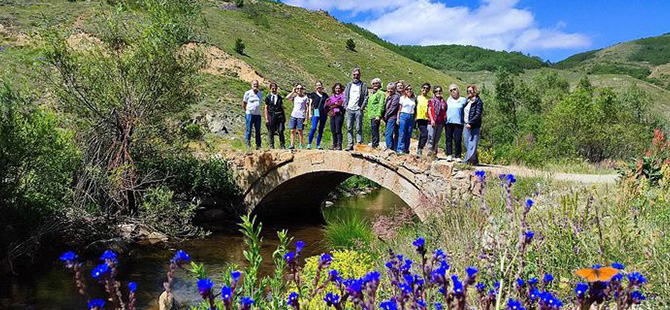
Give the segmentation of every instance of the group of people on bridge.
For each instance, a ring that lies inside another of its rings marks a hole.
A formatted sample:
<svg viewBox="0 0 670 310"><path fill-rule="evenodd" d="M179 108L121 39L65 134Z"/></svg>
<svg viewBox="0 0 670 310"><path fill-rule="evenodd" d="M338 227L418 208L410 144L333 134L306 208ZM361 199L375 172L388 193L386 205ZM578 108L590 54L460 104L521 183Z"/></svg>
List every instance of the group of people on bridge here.
<svg viewBox="0 0 670 310"><path fill-rule="evenodd" d="M296 138L299 142L298 148L302 148L304 144L303 130L307 119L312 121L306 148L311 149L314 141L316 149L322 149L321 144L326 123L329 119L332 138L332 150L342 150L343 140L343 127L346 121L347 143L346 151L354 150L354 144L363 144L363 124L365 114L370 122L371 128L371 147L377 149L380 145L380 129L385 122L383 150L392 150L401 154L410 154L410 141L414 129L419 128L417 155L422 156L426 147L428 156L436 156L442 131L446 132L445 151L448 160L462 161L474 165L478 164L477 146L479 141L483 110L483 103L474 84L467 86L467 97L461 97L459 88L455 83L449 86L447 96L443 95L443 87L438 85L431 87L430 83L423 83L417 96L412 85L401 80L387 84L385 92L382 88L382 81L378 78L371 80L371 90L361 79L361 70L357 67L351 71L352 80L344 86L340 83L334 83L330 97L326 92L322 82L316 82L314 92L308 93L302 84L297 84L285 98L278 93L277 83L270 83L270 93L264 97L258 81L254 80L242 99L246 117L245 143L247 148L251 148L252 128L255 132L256 149L261 149L261 124L263 115L268 131L270 148L274 148L274 135L279 136L280 148L285 149L285 139L284 135L286 116L283 101L287 100L294 103L287 123L291 133L289 149L295 149ZM465 157L461 159L463 142L466 149Z"/></svg>

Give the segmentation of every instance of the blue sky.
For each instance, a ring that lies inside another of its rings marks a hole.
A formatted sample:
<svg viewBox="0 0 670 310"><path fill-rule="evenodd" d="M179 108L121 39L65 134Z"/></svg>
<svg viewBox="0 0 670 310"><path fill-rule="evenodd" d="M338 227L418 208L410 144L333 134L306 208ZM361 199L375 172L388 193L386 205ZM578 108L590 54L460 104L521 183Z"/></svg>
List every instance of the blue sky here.
<svg viewBox="0 0 670 310"><path fill-rule="evenodd" d="M437 44L460 44L473 45L500 50L513 50L531 54L556 62L576 53L609 46L621 42L670 32L670 0L567 0L561 1L511 0L322 0L284 0L288 4L313 9L326 9L340 21L355 23L394 43L426 45Z"/></svg>

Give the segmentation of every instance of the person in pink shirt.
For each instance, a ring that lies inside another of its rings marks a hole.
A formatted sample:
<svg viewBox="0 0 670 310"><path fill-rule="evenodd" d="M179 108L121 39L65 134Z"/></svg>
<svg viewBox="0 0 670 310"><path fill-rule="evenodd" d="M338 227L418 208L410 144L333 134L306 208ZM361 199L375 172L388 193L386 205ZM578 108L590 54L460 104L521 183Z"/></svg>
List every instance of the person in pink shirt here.
<svg viewBox="0 0 670 310"><path fill-rule="evenodd" d="M332 136L332 150L342 150L342 145L343 139L342 128L344 121L344 110L343 106L344 102L344 98L343 87L341 83L336 83L332 88L332 95L328 99L326 103L325 108L330 118L330 125Z"/></svg>
<svg viewBox="0 0 670 310"><path fill-rule="evenodd" d="M437 150L442 131L443 131L446 118L447 103L443 96L443 90L441 86L435 86L433 92L433 98L428 101L428 116L429 120L428 133L428 155L430 156L437 155Z"/></svg>

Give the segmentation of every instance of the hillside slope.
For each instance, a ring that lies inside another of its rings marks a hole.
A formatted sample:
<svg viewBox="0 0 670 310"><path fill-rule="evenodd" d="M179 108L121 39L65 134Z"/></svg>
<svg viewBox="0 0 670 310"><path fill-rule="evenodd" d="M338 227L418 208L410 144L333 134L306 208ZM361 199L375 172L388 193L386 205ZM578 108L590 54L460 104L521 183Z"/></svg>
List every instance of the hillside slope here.
<svg viewBox="0 0 670 310"><path fill-rule="evenodd" d="M363 70L363 79L367 81L379 76L384 82L402 79L415 83L429 81L435 84L449 84L455 82L455 78L404 57L367 39L346 27L324 12L307 10L273 2L261 1L250 3L239 9L227 2L214 1L207 2L203 10L205 26L200 40L202 44L214 46L248 64L266 79L278 82L284 90L297 82L307 83L309 88L319 79L327 85L348 81L351 69L358 66ZM75 27L87 32L95 31L87 25L94 14L109 7L101 4L86 2L70 2L66 0L55 0L47 2L7 0L0 3L0 22L3 26L3 31L23 35L36 31L44 21L42 14L51 22ZM233 49L236 38L241 38L246 46L244 55L237 54ZM356 42L356 52L346 49L345 41L350 38ZM230 72L231 77L236 77L236 72Z"/></svg>
<svg viewBox="0 0 670 310"><path fill-rule="evenodd" d="M537 69L549 66L548 64L538 57L527 56L519 52L515 52L497 51L474 46L450 45L421 46L409 45L397 45L382 39L375 34L354 24L347 23L345 26L358 33L364 37L385 47L399 54L426 65L439 70L477 71L484 70L494 71L501 67L513 72L521 72L527 69Z"/></svg>
<svg viewBox="0 0 670 310"><path fill-rule="evenodd" d="M579 72L609 74L624 74L653 83L666 88L670 88L670 33L659 36L645 38L618 44L602 49L587 52L574 55L554 65L555 68L564 69Z"/></svg>
<svg viewBox="0 0 670 310"><path fill-rule="evenodd" d="M656 85L622 74L591 74L587 75L582 72L575 72L567 70L562 70L550 68L527 70L518 76L526 82L530 82L534 77L542 73L553 72L564 78L569 82L571 87L575 87L581 77L587 76L594 87L611 87L615 92L620 93L626 91L631 87L636 86L648 93L653 102L651 104L651 108L654 114L658 115L665 119L670 119L670 91ZM494 89L495 75L493 72L485 71L472 72L456 71L451 70L446 73L456 76L462 83L473 84L477 84L489 89Z"/></svg>

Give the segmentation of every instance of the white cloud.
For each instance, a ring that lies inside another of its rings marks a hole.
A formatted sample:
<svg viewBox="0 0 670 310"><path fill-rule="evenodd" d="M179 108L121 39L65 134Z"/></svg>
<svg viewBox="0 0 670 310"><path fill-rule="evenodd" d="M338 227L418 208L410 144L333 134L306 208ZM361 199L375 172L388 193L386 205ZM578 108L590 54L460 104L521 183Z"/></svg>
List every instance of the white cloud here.
<svg viewBox="0 0 670 310"><path fill-rule="evenodd" d="M371 13L372 18L357 24L394 43L426 45L451 44L474 45L499 50L516 50L525 51L587 47L591 45L591 38L579 33L568 33L563 30L567 25L562 21L558 22L554 28L539 28L532 12L527 9L517 8L518 0L482 0L479 8L471 9L467 7L448 6L444 3L433 0L379 0L375 1L353 0L330 1L326 0L287 0L288 4L314 9L350 11L354 14L365 12Z"/></svg>

